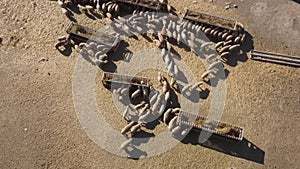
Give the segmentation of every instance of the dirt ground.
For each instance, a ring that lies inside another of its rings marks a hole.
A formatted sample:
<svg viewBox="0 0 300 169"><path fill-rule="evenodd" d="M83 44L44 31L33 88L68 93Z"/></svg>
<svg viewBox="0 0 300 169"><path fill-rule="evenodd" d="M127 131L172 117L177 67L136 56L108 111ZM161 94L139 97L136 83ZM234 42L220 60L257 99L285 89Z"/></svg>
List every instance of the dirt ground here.
<svg viewBox="0 0 300 169"><path fill-rule="evenodd" d="M210 144L196 145L189 143L180 143L169 151L154 157L132 160L111 154L95 144L87 135L81 127L74 109L72 91L72 77L75 63L79 54L73 51L69 57L64 56L54 48L58 37L66 34L65 30L70 21L62 14L61 10L57 4L49 1L25 0L1 0L0 5L0 94L0 143L0 168L227 168L231 167L240 168L299 168L300 148L299 124L300 116L300 72L298 68L259 62L250 60L238 61L236 65L226 66L230 73L226 80L227 90L225 110L221 120L241 126L245 128L244 139L239 145L224 143L218 140L212 140ZM181 12L184 7L238 20L242 23L253 38L255 49L300 56L300 4L295 1L285 0L221 0L217 1L201 0L192 1L170 0L171 4ZM92 21L83 16L78 16L78 21L83 24L88 24L94 27L101 26L102 22L98 20ZM238 8L224 9L226 2L237 4ZM196 67L188 58L182 57L187 64Z"/></svg>

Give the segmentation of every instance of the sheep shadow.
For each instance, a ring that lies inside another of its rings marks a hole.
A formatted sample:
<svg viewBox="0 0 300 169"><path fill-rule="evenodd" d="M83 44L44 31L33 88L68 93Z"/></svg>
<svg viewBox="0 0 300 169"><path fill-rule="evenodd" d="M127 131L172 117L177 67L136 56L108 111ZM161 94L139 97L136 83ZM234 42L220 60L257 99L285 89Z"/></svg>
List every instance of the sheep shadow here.
<svg viewBox="0 0 300 169"><path fill-rule="evenodd" d="M244 137L242 141L238 142L222 138L213 134L208 140L203 143L199 143L198 140L200 133L200 132L192 130L190 132L181 142L185 144L199 145L203 147L211 149L222 153L240 158L250 161L255 162L260 164L264 164L265 152L257 146L245 138Z"/></svg>
<svg viewBox="0 0 300 169"><path fill-rule="evenodd" d="M66 57L68 57L72 54L73 50L72 49L72 45L68 44L65 44L64 42L60 42L56 44L55 47L60 53Z"/></svg>
<svg viewBox="0 0 300 169"><path fill-rule="evenodd" d="M151 137L155 137L156 136L152 133L150 133L140 130L142 131L140 131L136 133L132 136L133 138L130 143L130 147L127 147L124 149L127 155L128 155L127 158L130 159L134 160L138 160L143 157L147 157L148 155L149 154L145 151L141 151L143 150L137 148L137 147L142 145L148 143Z"/></svg>
<svg viewBox="0 0 300 169"><path fill-rule="evenodd" d="M292 0L295 2L299 4L300 4L300 0Z"/></svg>
<svg viewBox="0 0 300 169"><path fill-rule="evenodd" d="M123 60L129 62L133 54L133 52L128 49L129 45L127 42L122 40L121 42L120 40L120 43L118 47L114 52L110 52L108 55L109 61L119 61Z"/></svg>

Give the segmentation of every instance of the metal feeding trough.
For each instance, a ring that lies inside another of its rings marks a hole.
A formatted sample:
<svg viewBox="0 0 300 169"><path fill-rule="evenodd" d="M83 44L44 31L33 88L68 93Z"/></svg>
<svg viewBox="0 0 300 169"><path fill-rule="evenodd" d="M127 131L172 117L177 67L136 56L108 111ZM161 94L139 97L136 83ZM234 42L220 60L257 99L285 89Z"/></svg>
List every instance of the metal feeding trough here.
<svg viewBox="0 0 300 169"><path fill-rule="evenodd" d="M236 126L217 121L207 119L207 118L194 114L182 111L180 111L179 116L177 120L178 125L182 124L190 126L194 127L193 128L193 130L200 131L206 131L226 139L230 139L236 141L242 141L243 137L243 128Z"/></svg>
<svg viewBox="0 0 300 169"><path fill-rule="evenodd" d="M274 63L286 65L298 67L300 67L300 57L294 56L285 55L281 54L277 54L273 53L259 51L253 50L251 52L251 59L254 60L269 62Z"/></svg>
<svg viewBox="0 0 300 169"><path fill-rule="evenodd" d="M132 76L120 74L116 73L104 72L102 77L102 81L104 84L113 83L125 84L137 86L141 86L144 87L149 88L151 84L150 83L150 79L144 77Z"/></svg>
<svg viewBox="0 0 300 169"><path fill-rule="evenodd" d="M117 48L118 45L120 41L120 39L115 35L107 33L94 30L88 27L77 24L72 22L68 27L66 32L71 36L68 38L75 40L83 42L88 42L86 41L92 42L96 42L97 44L101 44Z"/></svg>
<svg viewBox="0 0 300 169"><path fill-rule="evenodd" d="M185 12L183 18L187 20L189 20L193 22L196 22L208 25L219 27L224 29L233 30L237 30L238 22L234 20L225 19L220 17L207 14L196 11L191 10L189 9L185 9Z"/></svg>
<svg viewBox="0 0 300 169"><path fill-rule="evenodd" d="M136 8L144 8L149 10L158 11L166 11L167 7L166 8L166 4L161 3L157 1L149 0L117 0L118 2L127 4L135 7Z"/></svg>

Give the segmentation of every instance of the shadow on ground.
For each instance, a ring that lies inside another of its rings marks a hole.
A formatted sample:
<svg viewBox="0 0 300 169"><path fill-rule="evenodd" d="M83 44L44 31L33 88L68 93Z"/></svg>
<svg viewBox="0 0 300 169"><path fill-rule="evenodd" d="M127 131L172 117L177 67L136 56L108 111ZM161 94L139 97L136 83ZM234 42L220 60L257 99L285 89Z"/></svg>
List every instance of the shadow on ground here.
<svg viewBox="0 0 300 169"><path fill-rule="evenodd" d="M240 158L254 162L261 164L265 164L264 163L265 152L261 149L245 138L240 142L237 142L229 140L224 139L217 136L213 135L205 142L204 143L200 143L198 142L199 134L201 133L194 131L190 131L190 133L186 136L184 140L182 140L182 143L187 144L198 145L223 153Z"/></svg>

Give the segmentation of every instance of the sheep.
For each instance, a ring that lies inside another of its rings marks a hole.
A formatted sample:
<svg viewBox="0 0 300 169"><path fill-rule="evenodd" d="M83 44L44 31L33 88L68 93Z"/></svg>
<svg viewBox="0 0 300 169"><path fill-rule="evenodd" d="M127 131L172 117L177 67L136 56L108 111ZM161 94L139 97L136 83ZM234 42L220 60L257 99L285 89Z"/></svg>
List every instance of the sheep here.
<svg viewBox="0 0 300 169"><path fill-rule="evenodd" d="M126 120L128 120L127 117L127 116L129 112L129 107L127 105L123 113L122 114L122 118Z"/></svg>
<svg viewBox="0 0 300 169"><path fill-rule="evenodd" d="M167 32L166 27L167 26L163 25L162 30L161 29L160 33L162 36L166 36Z"/></svg>
<svg viewBox="0 0 300 169"><path fill-rule="evenodd" d="M95 56L95 54L93 50L88 49L87 52L89 56L94 58Z"/></svg>
<svg viewBox="0 0 300 169"><path fill-rule="evenodd" d="M232 128L230 127L225 127L223 128L216 128L215 131L220 134L229 134L227 133L231 132Z"/></svg>
<svg viewBox="0 0 300 169"><path fill-rule="evenodd" d="M154 41L156 45L158 48L162 48L163 42L160 41L155 39Z"/></svg>
<svg viewBox="0 0 300 169"><path fill-rule="evenodd" d="M172 110L170 107L164 114L163 118L163 122L166 123L168 119L169 119L172 112Z"/></svg>
<svg viewBox="0 0 300 169"><path fill-rule="evenodd" d="M142 92L144 97L148 97L149 95L149 91L147 87L142 87Z"/></svg>
<svg viewBox="0 0 300 169"><path fill-rule="evenodd" d="M95 54L95 58L100 59L98 60L104 61L108 59L108 58L107 54L102 54L104 53L100 51Z"/></svg>
<svg viewBox="0 0 300 169"><path fill-rule="evenodd" d="M209 120L205 120L202 124L203 127L211 129L214 128L215 125L213 121Z"/></svg>
<svg viewBox="0 0 300 169"><path fill-rule="evenodd" d="M190 90L188 89L193 85L191 84L187 84L187 85L183 87L181 93L185 95L185 93L188 91L186 90Z"/></svg>
<svg viewBox="0 0 300 169"><path fill-rule="evenodd" d="M181 108L175 108L173 109L172 110L173 115L174 114L178 114L181 110Z"/></svg>
<svg viewBox="0 0 300 169"><path fill-rule="evenodd" d="M63 13L63 14L68 15L68 11L69 12L66 8L61 8L61 9Z"/></svg>
<svg viewBox="0 0 300 169"><path fill-rule="evenodd" d="M164 80L162 83L163 85L162 94L166 94L168 90L169 92L170 88L168 81L167 83L167 80Z"/></svg>
<svg viewBox="0 0 300 169"><path fill-rule="evenodd" d="M139 116L139 117L138 121L141 122L146 122L146 120L151 114L151 110L149 109L147 109L145 113L143 115Z"/></svg>
<svg viewBox="0 0 300 169"><path fill-rule="evenodd" d="M196 46L194 42L195 41L189 40L188 39L188 44L192 52L196 53L195 50Z"/></svg>
<svg viewBox="0 0 300 169"><path fill-rule="evenodd" d="M141 123L139 123L137 124L133 126L132 126L130 130L131 134L135 134L137 131L138 133L138 131L141 127Z"/></svg>
<svg viewBox="0 0 300 169"><path fill-rule="evenodd" d="M223 52L220 56L221 59L224 59L230 55L230 52Z"/></svg>
<svg viewBox="0 0 300 169"><path fill-rule="evenodd" d="M166 44L166 48L168 52L170 52L172 48L171 44L167 41Z"/></svg>
<svg viewBox="0 0 300 169"><path fill-rule="evenodd" d="M231 40L226 41L223 45L224 46L226 46L232 44L233 41Z"/></svg>
<svg viewBox="0 0 300 169"><path fill-rule="evenodd" d="M103 44L98 44L96 48L97 51L101 51L108 46L105 45Z"/></svg>
<svg viewBox="0 0 300 169"><path fill-rule="evenodd" d="M110 13L112 13L114 9L115 5L116 4L111 3L107 5L107 11Z"/></svg>
<svg viewBox="0 0 300 169"><path fill-rule="evenodd" d="M134 138L131 138L127 140L121 144L120 149L121 150L122 150L129 146L131 143L133 139Z"/></svg>
<svg viewBox="0 0 300 169"><path fill-rule="evenodd" d="M163 41L165 40L162 34L160 33L158 33L157 36L158 36L158 40L161 42L165 42Z"/></svg>
<svg viewBox="0 0 300 169"><path fill-rule="evenodd" d="M209 62L210 62L218 57L217 56L216 54L209 54L211 55L207 56L206 60Z"/></svg>
<svg viewBox="0 0 300 169"><path fill-rule="evenodd" d="M85 7L87 10L88 11L91 13L95 12L94 11L94 7L90 5L85 5Z"/></svg>
<svg viewBox="0 0 300 169"><path fill-rule="evenodd" d="M172 11L172 7L169 5L167 5L167 11L170 12Z"/></svg>
<svg viewBox="0 0 300 169"><path fill-rule="evenodd" d="M168 73L172 75L174 71L174 64L172 61L167 67Z"/></svg>
<svg viewBox="0 0 300 169"><path fill-rule="evenodd" d="M99 13L101 10L100 0L97 0L96 4L96 8L98 11Z"/></svg>
<svg viewBox="0 0 300 169"><path fill-rule="evenodd" d="M240 44L238 44L231 46L229 49L229 51L233 52L234 51L238 50L240 48Z"/></svg>
<svg viewBox="0 0 300 169"><path fill-rule="evenodd" d="M83 48L88 46L88 44L86 43L80 43L79 46L79 48Z"/></svg>
<svg viewBox="0 0 300 169"><path fill-rule="evenodd" d="M173 38L177 40L177 33L174 29L172 36Z"/></svg>
<svg viewBox="0 0 300 169"><path fill-rule="evenodd" d="M179 72L178 67L175 63L174 68L174 75L177 76Z"/></svg>
<svg viewBox="0 0 300 169"><path fill-rule="evenodd" d="M186 41L187 42L186 30L184 29L181 33L181 38L185 44Z"/></svg>
<svg viewBox="0 0 300 169"><path fill-rule="evenodd" d="M138 104L135 106L134 105L134 109L138 110L139 109L145 106L146 104L147 103L143 101L142 103Z"/></svg>
<svg viewBox="0 0 300 169"><path fill-rule="evenodd" d="M235 37L232 35L228 35L225 39L225 41L228 41L233 39Z"/></svg>
<svg viewBox="0 0 300 169"><path fill-rule="evenodd" d="M157 98L159 94L159 92L158 92L152 96L150 100L150 105L153 105L157 99Z"/></svg>
<svg viewBox="0 0 300 169"><path fill-rule="evenodd" d="M236 26L240 27L240 28L244 29L244 25L242 23L238 22L236 22Z"/></svg>
<svg viewBox="0 0 300 169"><path fill-rule="evenodd" d="M175 135L180 132L181 128L180 126L177 126L173 128L171 132L174 136Z"/></svg>
<svg viewBox="0 0 300 169"><path fill-rule="evenodd" d="M219 28L216 28L214 33L211 35L215 38L218 38Z"/></svg>
<svg viewBox="0 0 300 169"><path fill-rule="evenodd" d="M218 67L222 67L221 66L223 67L223 66L222 62L220 62L219 60L209 65L208 70L211 70L218 66ZM219 66L219 65L220 65L220 66Z"/></svg>
<svg viewBox="0 0 300 169"><path fill-rule="evenodd" d="M194 33L193 32L189 32L190 38L192 42L194 42L196 38Z"/></svg>
<svg viewBox="0 0 300 169"><path fill-rule="evenodd" d="M163 56L163 58L164 62L168 65L171 64L171 60L169 54L167 54Z"/></svg>
<svg viewBox="0 0 300 169"><path fill-rule="evenodd" d="M191 88L191 90L197 90L195 89L199 88L201 92L202 90L203 89L199 86L203 85L203 84L202 80L201 82L195 83Z"/></svg>
<svg viewBox="0 0 300 169"><path fill-rule="evenodd" d="M129 90L129 88L125 87L127 88L122 89L120 92L121 95L125 95L128 94Z"/></svg>
<svg viewBox="0 0 300 169"><path fill-rule="evenodd" d="M107 61L109 60L104 60L106 61L95 61L95 64L100 67L101 67L109 62ZM120 96L119 99L120 101Z"/></svg>
<svg viewBox="0 0 300 169"><path fill-rule="evenodd" d="M168 101L170 98L170 92L168 92L170 91L166 92L165 97L165 101Z"/></svg>
<svg viewBox="0 0 300 169"><path fill-rule="evenodd" d="M211 75L214 75L214 71L213 70L209 70L205 72L204 72L201 77L202 80L204 80Z"/></svg>
<svg viewBox="0 0 300 169"><path fill-rule="evenodd" d="M212 42L206 42L201 45L201 50L203 50L201 51L206 50L207 47L213 44Z"/></svg>
<svg viewBox="0 0 300 169"><path fill-rule="evenodd" d="M217 39L222 40L222 36L224 33L220 31L217 36Z"/></svg>
<svg viewBox="0 0 300 169"><path fill-rule="evenodd" d="M134 92L132 93L131 98L133 99L138 97L142 92L141 88L139 88Z"/></svg>
<svg viewBox="0 0 300 169"><path fill-rule="evenodd" d="M229 34L230 33L227 32L223 33L223 34L221 38L222 39L224 39L224 41Z"/></svg>
<svg viewBox="0 0 300 169"><path fill-rule="evenodd" d="M166 31L166 35L170 38L174 35L172 33L168 28Z"/></svg>
<svg viewBox="0 0 300 169"><path fill-rule="evenodd" d="M112 14L108 12L107 11L106 16L107 18L112 19Z"/></svg>
<svg viewBox="0 0 300 169"><path fill-rule="evenodd" d="M150 105L149 104L145 104L143 108L139 111L139 116L140 116L146 113L146 110L150 108Z"/></svg>
<svg viewBox="0 0 300 169"><path fill-rule="evenodd" d="M204 30L204 32L206 35L209 34L212 29L210 28L208 28Z"/></svg>
<svg viewBox="0 0 300 169"><path fill-rule="evenodd" d="M200 36L201 32L202 33L201 29L203 28L200 26L199 26L196 31L196 36Z"/></svg>
<svg viewBox="0 0 300 169"><path fill-rule="evenodd" d="M157 79L161 84L162 86L163 77L161 73L162 72L158 72L158 78Z"/></svg>
<svg viewBox="0 0 300 169"><path fill-rule="evenodd" d="M226 45L228 46L224 46L224 47L220 49L219 53L222 53L228 51L231 46L232 45Z"/></svg>
<svg viewBox="0 0 300 169"><path fill-rule="evenodd" d="M241 36L239 36L235 38L234 43L237 44L241 43Z"/></svg>
<svg viewBox="0 0 300 169"><path fill-rule="evenodd" d="M121 134L124 134L128 132L132 127L133 126L137 123L133 121L132 121L124 127L121 131Z"/></svg>
<svg viewBox="0 0 300 169"><path fill-rule="evenodd" d="M158 98L154 104L153 103L152 110L153 112L157 112L159 108L161 105L162 101L160 100L162 100L159 96Z"/></svg>
<svg viewBox="0 0 300 169"><path fill-rule="evenodd" d="M176 86L175 86L177 83L176 79L172 76L171 78L170 85L171 87L176 88Z"/></svg>
<svg viewBox="0 0 300 169"><path fill-rule="evenodd" d="M66 5L63 1L59 0L57 1L58 5L62 8L65 8L66 6Z"/></svg>
<svg viewBox="0 0 300 169"><path fill-rule="evenodd" d="M77 6L79 10L82 14L87 14L88 11L85 6L83 6L79 4Z"/></svg>
<svg viewBox="0 0 300 169"><path fill-rule="evenodd" d="M172 119L171 120L168 125L168 129L171 130L175 127L177 120L178 116L176 116Z"/></svg>
<svg viewBox="0 0 300 169"><path fill-rule="evenodd" d="M243 44L245 42L246 38L246 34L243 34L241 38L241 42L239 43Z"/></svg>
<svg viewBox="0 0 300 169"><path fill-rule="evenodd" d="M162 100L160 106L158 110L157 116L160 117L163 113L165 109L166 105L166 101L164 100Z"/></svg>

